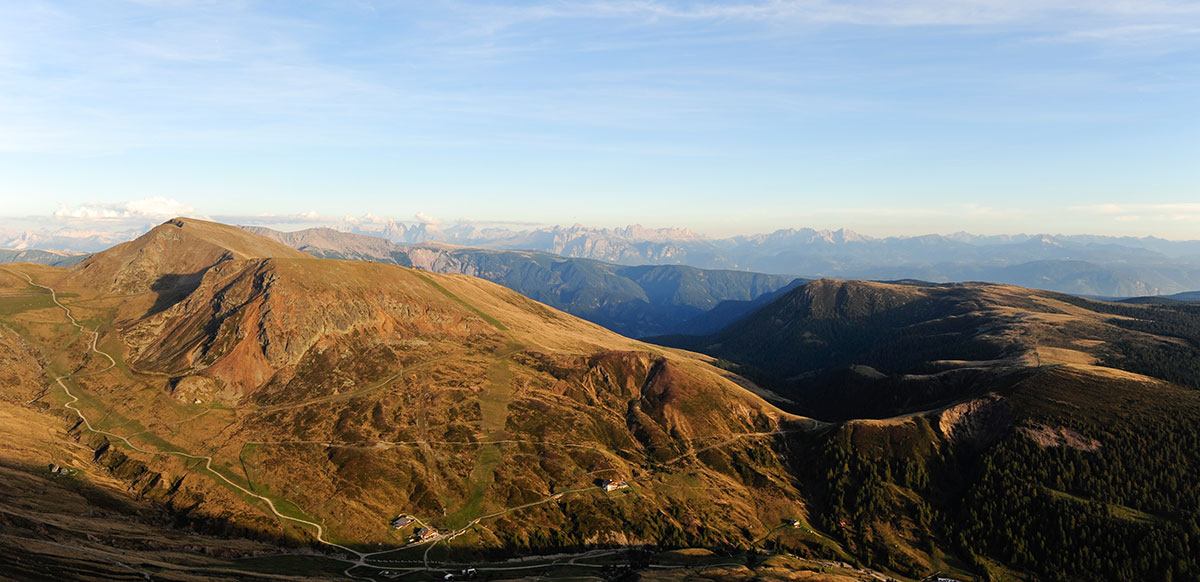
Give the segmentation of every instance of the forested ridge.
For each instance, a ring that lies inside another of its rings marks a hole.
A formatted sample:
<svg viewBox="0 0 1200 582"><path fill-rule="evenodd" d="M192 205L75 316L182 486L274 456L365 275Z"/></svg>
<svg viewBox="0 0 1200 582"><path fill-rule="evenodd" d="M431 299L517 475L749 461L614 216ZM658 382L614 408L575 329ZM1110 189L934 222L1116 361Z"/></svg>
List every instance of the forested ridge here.
<svg viewBox="0 0 1200 582"><path fill-rule="evenodd" d="M1062 296L1068 301L1091 310L1116 316L1107 321L1114 326L1167 339L1153 340L1109 332L1104 338L1108 344L1108 353L1101 360L1101 364L1167 380L1183 386L1200 389L1200 305L1186 303L1134 305L1096 301L1067 296Z"/></svg>
<svg viewBox="0 0 1200 582"><path fill-rule="evenodd" d="M1024 572L1044 581L1125 580L1200 580L1200 408L1196 393L1164 385L1148 386L1131 382L1113 386L1117 394L1104 394L1104 388L1085 385L1090 379L1047 373L1015 389L1011 397L1024 410L996 442L980 450L976 444L938 445L937 429L922 417L891 426L845 425L814 450L814 493L820 509L817 521L867 565L918 578L931 574L925 565L931 555L953 554L962 560L964 568L992 580L1006 580L1010 572ZM1078 437L1078 443L1040 441L1031 436L1032 427L1053 427Z"/></svg>

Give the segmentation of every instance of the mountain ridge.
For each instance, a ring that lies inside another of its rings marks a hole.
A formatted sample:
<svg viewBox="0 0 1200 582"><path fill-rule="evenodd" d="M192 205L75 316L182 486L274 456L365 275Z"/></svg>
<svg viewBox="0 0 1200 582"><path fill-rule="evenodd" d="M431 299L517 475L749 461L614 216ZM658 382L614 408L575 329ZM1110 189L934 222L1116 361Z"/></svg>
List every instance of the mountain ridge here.
<svg viewBox="0 0 1200 582"><path fill-rule="evenodd" d="M401 246L379 238L338 232L328 229L314 229L285 233L259 227L243 227L251 232L272 238L318 257L373 261L415 267L432 272L466 274L498 283L532 298L632 337L712 328L713 324L703 323L700 317L724 301L722 321L734 319L751 308L750 302L794 283L795 278L727 270L705 270L683 265L641 266L623 266L587 259L570 258L536 251L478 249L437 242Z"/></svg>
<svg viewBox="0 0 1200 582"><path fill-rule="evenodd" d="M987 283L862 282L823 279L795 288L743 319L710 336L655 340L722 357L724 364L786 397L789 410L835 423L811 469L813 486L824 503L823 520L854 548L916 578L927 558L919 544L949 539L986 579L1135 579L1139 577L1196 577L1195 545L1200 542L1200 504L1193 494L1200 444L1200 306L1180 302L1141 305L1097 301L1055 293ZM1164 473L1185 476L1186 484L1158 477Z"/></svg>
<svg viewBox="0 0 1200 582"><path fill-rule="evenodd" d="M1169 313L1169 304L1157 312L1093 301L1057 293L989 283L864 282L823 279L799 286L748 316L711 335L651 338L657 342L698 351L748 366L768 386L802 406L797 411L822 418L845 419L853 406L860 416L866 412L859 389L889 392L886 397L873 401L876 416L893 416L953 400L955 391L971 384L980 370L1063 364L1087 366L1115 362L1121 355L1112 347L1151 343L1169 347L1180 330L1160 336L1123 323L1126 318L1135 321L1139 314ZM905 397L905 383L922 389L909 404L894 409ZM942 378L942 387L930 391L926 378ZM1165 377L1173 381L1188 374L1179 370ZM938 358L925 358L921 354L939 354Z"/></svg>
<svg viewBox="0 0 1200 582"><path fill-rule="evenodd" d="M688 344L711 355L637 342L478 278L372 262L319 259L236 227L182 219L68 269L24 263L0 265L1 419L0 500L21 491L20 518L0 511L0 520L22 537L0 537L1 556L30 555L29 563L110 573L109 555L143 576L170 578L198 555L177 545L184 527L216 536L199 546L245 558L245 552L303 546L307 570L326 578L385 577L399 565L437 577L467 562L497 577L518 575L499 562L516 555L559 554L528 559L579 575L607 566L682 580L693 570L667 571L684 559L696 566L738 567L711 576L786 580L837 567L840 577L922 579L941 571L962 580L1186 578L1196 571L1200 434L1200 308L1190 304L1128 305L997 284L819 280L782 291L745 318ZM87 537L96 522L57 503L67 482L131 525L119 534ZM215 559L197 578L229 577L252 563L276 573L279 554L260 562ZM419 521L401 532L389 524L401 513ZM429 541L411 541L417 527L435 530Z"/></svg>
<svg viewBox="0 0 1200 582"><path fill-rule="evenodd" d="M532 301L506 288L472 277L424 272L387 264L319 259L237 228L178 218L67 270L23 264L0 266L0 300L6 308L4 319L58 372L60 383L44 389L23 386L19 402L45 400L40 422L61 425L64 406L80 418L64 428L142 499L185 510L192 523L225 523L256 536L312 545L374 572L388 567L363 562L377 544L423 552L395 538L387 522L401 510L447 531L444 537L473 555L517 547L540 552L587 544L743 544L747 531L766 532L785 515L803 512L803 499L779 455L754 452L754 443L788 431L811 431L817 424L780 410L746 387L749 383L710 365L707 357L640 343ZM597 486L601 479L631 479L633 487L614 496ZM60 455L70 446L45 434L29 438ZM160 281L179 272L193 278L164 294ZM694 498L684 480L714 487L704 499ZM699 454L717 469L696 474L690 469ZM696 516L663 517L669 508L686 506ZM33 377L47 373L42 364L21 360ZM79 460L71 470L94 472L98 467ZM201 468L187 465L187 458L205 460Z"/></svg>
<svg viewBox="0 0 1200 582"><path fill-rule="evenodd" d="M714 238L693 234L676 235L673 229L648 230L635 227L616 229L559 226L520 231L497 228L481 229L471 222L444 228L426 223L415 226L391 225L381 230L357 230L408 245L432 241L484 248L536 250L573 258L588 258L621 264L682 264L709 269L732 269L775 274L803 274L807 276L881 280L914 278L940 282L986 280L1085 295L1118 296L1170 294L1200 288L1200 241L1173 241L1156 238L1035 234L981 236L968 234L870 237L845 229L781 229L771 233Z"/></svg>

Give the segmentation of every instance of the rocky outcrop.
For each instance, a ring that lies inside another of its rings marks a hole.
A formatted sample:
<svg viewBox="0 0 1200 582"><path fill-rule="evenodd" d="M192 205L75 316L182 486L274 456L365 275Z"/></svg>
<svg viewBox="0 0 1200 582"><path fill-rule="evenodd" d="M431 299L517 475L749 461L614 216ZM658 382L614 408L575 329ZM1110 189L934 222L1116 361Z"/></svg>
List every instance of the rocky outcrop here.
<svg viewBox="0 0 1200 582"><path fill-rule="evenodd" d="M1011 431L1014 417L1011 405L1002 397L995 395L994 394L960 403L943 410L938 416L938 427L945 438L952 444L964 446L976 450L982 450L1001 439Z"/></svg>
<svg viewBox="0 0 1200 582"><path fill-rule="evenodd" d="M279 372L296 366L310 350L354 335L374 343L398 344L426 336L434 339L461 338L495 332L482 318L447 298L431 302L405 288L417 281L420 292L429 289L410 272L380 265L360 265L335 278L335 285L314 284L307 261L259 259L223 262L209 270L193 293L167 310L127 327L122 336L137 367L174 376L200 374L243 395L254 392ZM360 271L378 271L381 280Z"/></svg>
<svg viewBox="0 0 1200 582"><path fill-rule="evenodd" d="M27 342L6 326L0 324L0 400L20 403L24 403L45 392L44 381L40 376L43 369L43 363L38 355Z"/></svg>

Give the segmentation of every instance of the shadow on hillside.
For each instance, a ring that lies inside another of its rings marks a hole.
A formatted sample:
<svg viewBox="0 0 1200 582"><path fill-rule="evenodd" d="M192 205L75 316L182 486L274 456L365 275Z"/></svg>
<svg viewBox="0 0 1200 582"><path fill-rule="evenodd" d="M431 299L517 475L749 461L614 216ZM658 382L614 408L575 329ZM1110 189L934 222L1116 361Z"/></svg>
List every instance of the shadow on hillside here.
<svg viewBox="0 0 1200 582"><path fill-rule="evenodd" d="M189 274L171 274L163 275L152 284L150 288L157 296L155 302L147 312L144 317L152 316L165 311L184 299L197 289L208 269Z"/></svg>
<svg viewBox="0 0 1200 582"><path fill-rule="evenodd" d="M218 517L193 513L193 507L183 508L139 497L126 491L98 486L87 479L85 471L0 458L0 508L13 508L13 511L0 511L0 553L0 578L24 580L62 580L67 572L88 579L132 580L142 578L131 568L123 566L111 557L124 556L121 561L154 571L156 579L178 579L144 561L162 558L162 550L204 554L212 558L237 558L244 555L246 545L238 539L252 539L287 551L305 544L296 540L274 536ZM246 572L237 579L265 579ZM121 523L120 528L106 529L110 523ZM105 470L93 465L86 470ZM100 537L91 532L107 532Z"/></svg>

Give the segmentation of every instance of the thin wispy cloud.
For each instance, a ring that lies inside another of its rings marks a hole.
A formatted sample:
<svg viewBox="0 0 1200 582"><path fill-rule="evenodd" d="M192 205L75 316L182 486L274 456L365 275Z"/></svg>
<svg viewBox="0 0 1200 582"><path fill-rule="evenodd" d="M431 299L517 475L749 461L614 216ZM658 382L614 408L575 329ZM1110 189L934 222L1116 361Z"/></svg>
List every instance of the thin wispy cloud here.
<svg viewBox="0 0 1200 582"><path fill-rule="evenodd" d="M1174 1L869 1L795 0L669 2L660 0L402 3L386 1L304 5L178 1L75 3L52 1L0 4L0 166L7 213L50 215L60 202L79 210L94 200L167 196L214 215L299 214L412 217L416 207L431 216L469 215L499 221L587 222L604 199L616 208L690 209L716 217L723 199L765 200L768 207L895 209L894 223L934 216L924 209L953 208L959 196L1011 223L1020 219L1003 207L1046 207L1049 193L1064 193L1060 206L1081 203L1099 187L1105 200L1137 195L1165 203L1180 199L1197 177L1183 160L1198 149L1186 119L1200 95L1192 53L1200 48L1200 4Z"/></svg>
<svg viewBox="0 0 1200 582"><path fill-rule="evenodd" d="M67 222L76 220L85 221L140 221L146 219L164 219L180 216L197 216L197 209L190 205L173 199L160 196L152 197L115 203L91 202L73 206L60 204L53 214L53 218Z"/></svg>
<svg viewBox="0 0 1200 582"><path fill-rule="evenodd" d="M1108 215L1114 215L1129 214L1139 212L1152 212L1186 214L1200 214L1200 203L1153 203L1149 204L1141 203L1102 203L1104 204L1085 205L1072 207L1072 210Z"/></svg>
<svg viewBox="0 0 1200 582"><path fill-rule="evenodd" d="M1180 225L1190 225L1193 233L1200 233L1200 203L1155 203L1149 204L1127 203L1106 203L1100 204L1079 206L1072 208L1073 211L1102 216L1121 223L1157 224L1170 225L1163 227L1173 230L1180 228Z"/></svg>
<svg viewBox="0 0 1200 582"><path fill-rule="evenodd" d="M1016 0L916 0L907 2L806 0L769 0L762 2L705 2L687 3L634 0L611 0L599 2L549 3L513 6L454 3L449 5L483 25L473 30L479 33L495 33L510 27L545 20L595 19L628 20L644 24L661 22L665 20L720 21L737 20L777 24L848 24L885 27L934 26L973 26L1017 23L1061 27L1071 25L1062 21L1064 17L1085 21L1097 21L1133 18L1148 21L1200 15L1200 9L1192 2L1163 2Z"/></svg>
<svg viewBox="0 0 1200 582"><path fill-rule="evenodd" d="M801 38L817 34L801 25L819 24L898 28L931 26L972 27L1011 24L1078 40L1115 41L1188 30L1187 19L1198 14L1194 5L1166 2L1139 4L1136 11L1124 2L812 2L686 3L619 1L520 5L449 3L411 16L376 7L400 29L407 15L417 23L401 34L380 33L379 44L393 49L377 56L383 63L358 63L348 22L266 14L245 3L174 2L115 5L95 4L68 8L44 4L0 7L0 60L10 65L0 70L2 132L0 151L114 151L131 148L221 143L235 134L251 145L301 141L317 145L347 145L357 140L392 145L419 144L436 134L433 127L457 115L484 122L495 117L524 118L555 125L594 122L645 124L644 116L720 113L740 97L737 91L718 92L698 74L699 92L680 72L673 75L676 88L653 82L634 89L635 77L605 83L587 78L604 70L582 70L569 91L549 78L514 87L458 88L456 69L467 75L484 52L508 53L530 44L530 52L593 50L606 37L614 40L606 52L622 51L622 44L665 38L667 44L719 44L725 35L770 34ZM366 119L380 125L402 124L408 131L385 139ZM546 29L545 23L566 20L584 24L558 32ZM321 119L340 119L342 132L327 132ZM1102 26L1115 18L1133 18L1137 23L1120 27ZM641 67L613 67L628 76ZM348 40L349 49L328 50ZM480 141L504 142L494 134ZM779 70L775 77L795 78Z"/></svg>
<svg viewBox="0 0 1200 582"><path fill-rule="evenodd" d="M414 217L418 222L427 224L436 225L440 224L441 220L430 216L422 212L418 211L414 216Z"/></svg>

